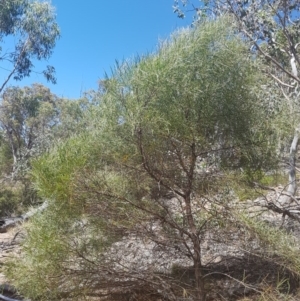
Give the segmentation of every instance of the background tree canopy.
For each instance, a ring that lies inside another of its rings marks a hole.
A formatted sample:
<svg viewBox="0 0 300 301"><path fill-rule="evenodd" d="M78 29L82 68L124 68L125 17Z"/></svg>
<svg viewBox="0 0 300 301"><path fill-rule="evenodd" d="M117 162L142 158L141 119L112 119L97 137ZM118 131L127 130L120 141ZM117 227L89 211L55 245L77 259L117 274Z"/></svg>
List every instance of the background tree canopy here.
<svg viewBox="0 0 300 301"><path fill-rule="evenodd" d="M15 80L20 80L30 75L34 67L33 60L35 59L40 60L47 59L51 56L60 32L55 17L54 9L49 2L43 2L27 0L0 0L0 43L4 44L8 37L13 36L16 42L13 51L6 53L0 45L0 60L6 63L9 67L7 78L0 85L0 94L12 76ZM47 66L43 73L48 80L55 82L55 69L51 66Z"/></svg>
<svg viewBox="0 0 300 301"><path fill-rule="evenodd" d="M66 139L75 133L79 134L84 129L86 125L83 117L88 110L92 103L87 96L77 100L72 100L59 98L43 85L37 84L31 86L22 88L16 87L8 87L2 95L2 102L0 108L0 133L1 137L0 146L0 180L2 184L0 191L0 217L13 215L23 211L30 205L36 205L40 200L37 196L29 175L31 168L31 161L35 158L48 151L57 141Z"/></svg>

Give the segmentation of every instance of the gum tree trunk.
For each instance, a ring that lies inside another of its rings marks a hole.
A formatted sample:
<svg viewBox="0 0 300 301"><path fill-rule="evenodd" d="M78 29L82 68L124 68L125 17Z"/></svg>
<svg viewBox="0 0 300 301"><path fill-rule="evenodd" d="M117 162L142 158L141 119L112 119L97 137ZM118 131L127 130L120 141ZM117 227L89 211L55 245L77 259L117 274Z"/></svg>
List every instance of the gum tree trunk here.
<svg viewBox="0 0 300 301"><path fill-rule="evenodd" d="M297 152L299 140L299 133L300 131L299 126L295 131L294 137L290 148L289 163L289 182L287 188L287 195L283 196L280 202L283 205L288 203L291 201L291 197L294 197L296 193L297 189L296 168Z"/></svg>

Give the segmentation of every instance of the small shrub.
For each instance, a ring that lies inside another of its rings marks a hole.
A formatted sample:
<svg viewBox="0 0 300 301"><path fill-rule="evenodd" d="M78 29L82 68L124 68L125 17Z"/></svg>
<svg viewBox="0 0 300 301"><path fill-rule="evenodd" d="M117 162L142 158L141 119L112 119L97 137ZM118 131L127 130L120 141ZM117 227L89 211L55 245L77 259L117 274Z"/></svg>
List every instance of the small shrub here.
<svg viewBox="0 0 300 301"><path fill-rule="evenodd" d="M18 192L14 192L10 189L5 189L5 188L0 190L0 216L6 216L10 215L17 210L19 201L19 197Z"/></svg>

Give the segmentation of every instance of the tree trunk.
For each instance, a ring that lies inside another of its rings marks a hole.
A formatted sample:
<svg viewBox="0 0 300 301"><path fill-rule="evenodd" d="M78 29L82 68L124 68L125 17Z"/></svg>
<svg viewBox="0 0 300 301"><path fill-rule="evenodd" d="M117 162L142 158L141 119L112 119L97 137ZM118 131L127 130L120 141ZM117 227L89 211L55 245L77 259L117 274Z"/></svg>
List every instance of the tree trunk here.
<svg viewBox="0 0 300 301"><path fill-rule="evenodd" d="M194 256L193 261L194 259L195 279L195 284L196 296L197 300L201 301L205 301L206 299L206 295L204 281L202 270L201 255L201 247L200 242L198 237L193 238L195 239L193 243L194 245Z"/></svg>
<svg viewBox="0 0 300 301"><path fill-rule="evenodd" d="M291 201L291 197L295 196L297 190L296 173L296 159L298 146L299 140L299 134L300 130L298 127L295 131L294 137L290 148L289 163L289 182L287 188L287 195L283 196L280 200L280 203L283 205L287 204Z"/></svg>
<svg viewBox="0 0 300 301"><path fill-rule="evenodd" d="M198 301L205 301L206 299L206 295L203 275L202 271L201 252L201 242L199 238L194 220L192 213L191 204L190 194L187 194L189 195L185 198L186 212L186 216L189 228L191 232L193 247L194 254L193 255L194 270L195 278L195 293L197 300Z"/></svg>

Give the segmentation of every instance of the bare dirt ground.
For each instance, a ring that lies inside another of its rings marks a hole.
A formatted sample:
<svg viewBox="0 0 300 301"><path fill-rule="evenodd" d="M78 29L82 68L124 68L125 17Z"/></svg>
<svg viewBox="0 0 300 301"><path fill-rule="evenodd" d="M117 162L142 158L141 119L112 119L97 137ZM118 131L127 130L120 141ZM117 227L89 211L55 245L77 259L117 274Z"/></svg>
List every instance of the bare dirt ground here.
<svg viewBox="0 0 300 301"><path fill-rule="evenodd" d="M239 279L247 274L248 278L249 286L259 287L259 283L261 279L271 285L273 280L272 275L278 277L277 273L278 267L270 261L249 256L240 251L241 237L237 230L232 231L227 238L232 242L226 244L218 237L210 232L204 237L203 248L203 259L208 266L208 274L228 275L225 277L219 277L213 280L215 288L219 287L220 292L225 286L229 292L222 300L238 300L237 296L245 297L253 291L243 284L239 284L235 279ZM110 255L114 257L123 267L128 265L128 269L133 266L142 272L143 270L155 266L160 272L169 272L172 268L171 263L177 266L179 276L186 275L188 271L186 267L191 264L175 250L165 250L158 248L153 242L145 240L135 235L129 235L112 246ZM288 217L284 222L282 219L282 213L272 211L269 207L270 202L277 208L281 209L281 205L279 202L282 191L282 187L276 187L261 197L253 201L239 202L232 204L234 207L241 206L242 209L246 209L249 214L256 216L258 212L261 219L276 227L282 226L288 230L296 237L300 239L300 228L298 222L294 223ZM0 300L6 300L1 298L1 294L16 299L23 300L15 294L13 289L3 273L3 263L12 256L20 252L20 243L24 236L22 220L16 226L5 229L4 233L0 233ZM245 236L244 241L256 244L255 240ZM299 210L298 199L295 199L295 208ZM170 256L174 259L172 261L168 260ZM212 300L220 300L217 296ZM237 260L228 260L233 257ZM282 276L291 277L288 274Z"/></svg>
<svg viewBox="0 0 300 301"><path fill-rule="evenodd" d="M6 278L3 272L3 265L6 260L14 254L18 253L20 250L19 244L21 239L21 226L17 226L17 227L10 229L3 233L0 233L0 300L10 300L3 298L2 294L8 298L17 298L18 301L20 298L14 288L10 284ZM13 300L15 299L10 299Z"/></svg>

